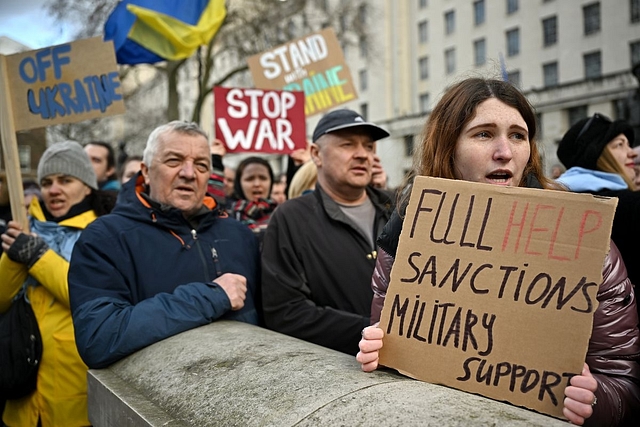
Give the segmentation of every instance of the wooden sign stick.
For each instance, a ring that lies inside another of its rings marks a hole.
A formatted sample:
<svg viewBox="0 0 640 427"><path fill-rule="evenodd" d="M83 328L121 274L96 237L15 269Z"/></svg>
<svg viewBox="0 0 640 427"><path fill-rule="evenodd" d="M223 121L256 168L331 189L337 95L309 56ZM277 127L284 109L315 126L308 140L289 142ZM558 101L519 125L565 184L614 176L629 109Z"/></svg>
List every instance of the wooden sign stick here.
<svg viewBox="0 0 640 427"><path fill-rule="evenodd" d="M9 91L10 90L5 56L0 54L0 137L2 141L2 150L4 157L4 163L6 174L13 220L21 224L25 232L28 231L28 224L26 210L24 206L24 196L18 151L13 111Z"/></svg>

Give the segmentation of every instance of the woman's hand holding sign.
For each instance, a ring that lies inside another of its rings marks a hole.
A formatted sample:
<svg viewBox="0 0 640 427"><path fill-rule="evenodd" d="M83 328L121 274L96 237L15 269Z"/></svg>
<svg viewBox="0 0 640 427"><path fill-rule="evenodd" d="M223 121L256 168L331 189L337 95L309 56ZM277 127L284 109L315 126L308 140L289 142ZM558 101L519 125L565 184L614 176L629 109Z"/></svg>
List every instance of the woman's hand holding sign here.
<svg viewBox="0 0 640 427"><path fill-rule="evenodd" d="M362 338L359 344L360 351L357 353L356 359L361 365L363 371L368 372L374 371L378 367L379 351L383 345L382 339L384 335L383 330L378 327L378 322L374 325L363 329L362 334Z"/></svg>
<svg viewBox="0 0 640 427"><path fill-rule="evenodd" d="M563 412L564 415L572 424L581 425L593 414L593 407L597 402L595 392L597 389L597 382L590 372L588 365L585 363L582 373L571 378L570 385L566 387ZM362 338L359 344L360 350L355 358L361 365L363 372L371 372L377 369L379 364L379 351L383 346L383 338L384 334L383 330L378 327L378 322L374 325L363 329L362 334Z"/></svg>
<svg viewBox="0 0 640 427"><path fill-rule="evenodd" d="M597 389L597 382L590 372L589 366L585 363L581 374L571 378L570 383L565 390L565 395L563 413L566 418L572 423L578 425L583 425L586 419L590 417L593 413L593 407L597 402L595 392Z"/></svg>

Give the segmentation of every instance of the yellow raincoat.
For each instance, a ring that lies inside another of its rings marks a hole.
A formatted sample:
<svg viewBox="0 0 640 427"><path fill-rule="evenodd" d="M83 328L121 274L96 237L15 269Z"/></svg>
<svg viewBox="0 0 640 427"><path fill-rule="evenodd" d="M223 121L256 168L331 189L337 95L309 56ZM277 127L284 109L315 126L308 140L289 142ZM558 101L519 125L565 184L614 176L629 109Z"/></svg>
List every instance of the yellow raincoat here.
<svg viewBox="0 0 640 427"><path fill-rule="evenodd" d="M12 298L18 293L29 273L40 285L28 287L27 294L38 322L43 342L43 354L38 374L37 389L31 394L21 399L7 401L3 416L4 423L11 427L35 427L40 419L42 427L59 427L88 426L86 367L79 355L76 346L70 309L67 276L70 263L50 248L28 271L25 265L11 261L5 252L0 259L0 312L4 312L9 308ZM61 221L59 225L79 229L83 229L96 218L94 211L90 210L74 217ZM29 213L36 220L45 221L45 217L38 201L34 200L30 205Z"/></svg>

